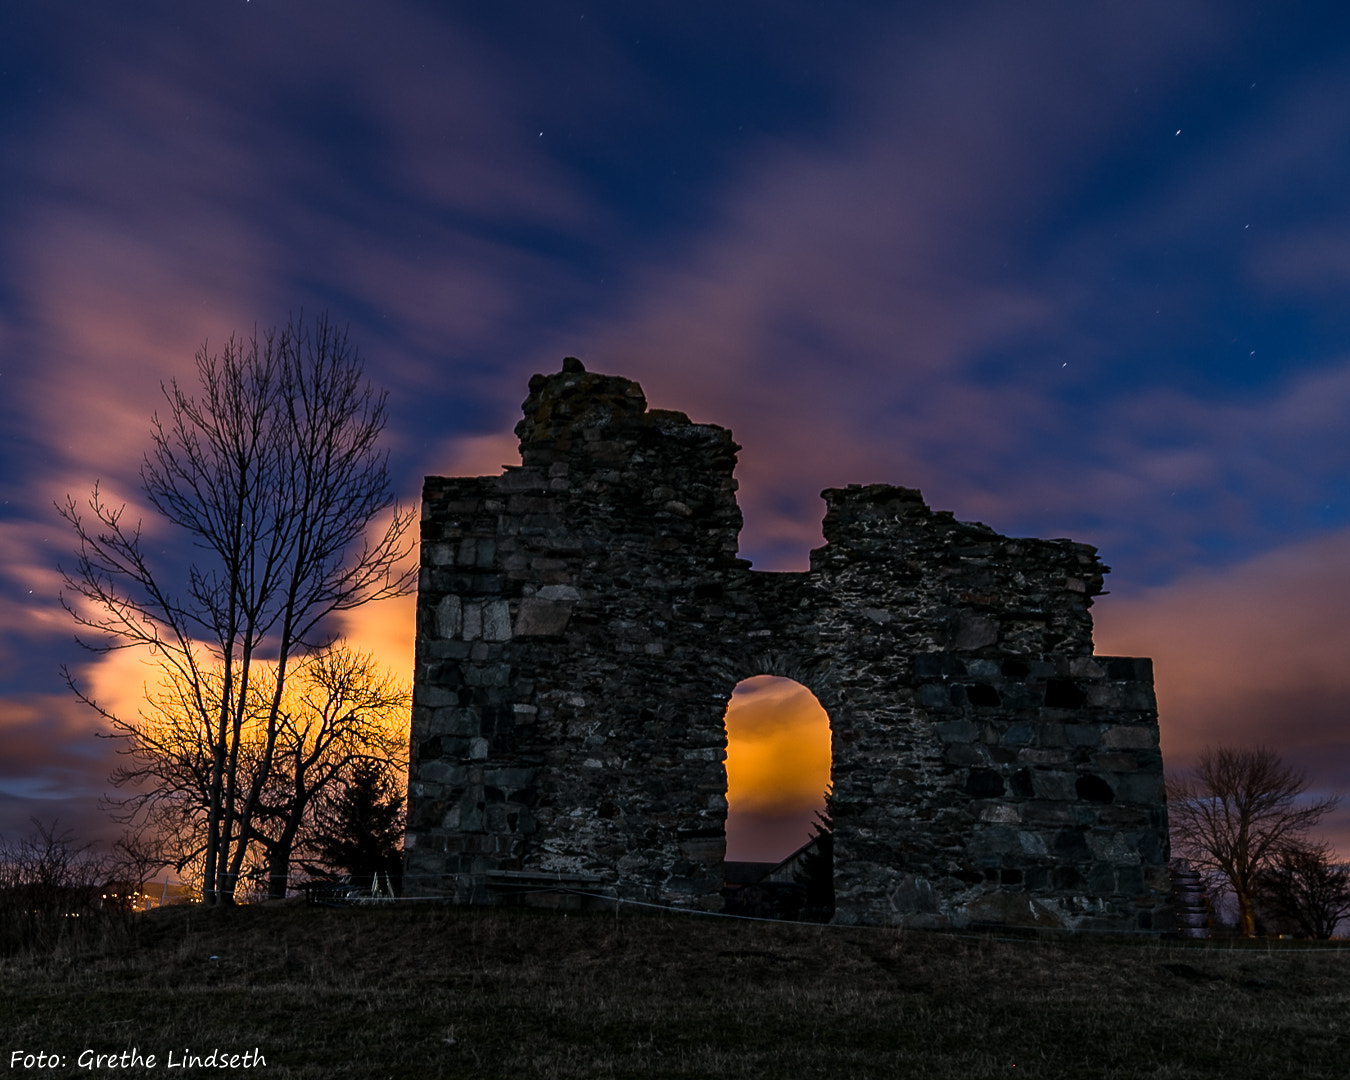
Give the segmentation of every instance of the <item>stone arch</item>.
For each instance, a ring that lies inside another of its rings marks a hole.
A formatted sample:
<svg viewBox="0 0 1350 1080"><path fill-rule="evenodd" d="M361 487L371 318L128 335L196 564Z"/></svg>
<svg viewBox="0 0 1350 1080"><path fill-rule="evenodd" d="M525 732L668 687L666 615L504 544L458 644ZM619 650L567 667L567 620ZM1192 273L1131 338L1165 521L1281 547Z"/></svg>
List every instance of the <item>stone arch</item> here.
<svg viewBox="0 0 1350 1080"><path fill-rule="evenodd" d="M727 911L736 915L826 922L834 913L833 833L828 829L827 795L832 781L832 736L829 716L814 694L801 682L782 676L762 674L739 681L730 696L724 716L727 735L727 811L723 894Z"/></svg>
<svg viewBox="0 0 1350 1080"><path fill-rule="evenodd" d="M739 681L729 698L723 719L727 730L727 859L742 861L777 862L791 855L811 838L818 813L826 811L826 796L832 782L831 730L828 713L804 684L786 677L763 674ZM758 823L758 837L748 836Z"/></svg>

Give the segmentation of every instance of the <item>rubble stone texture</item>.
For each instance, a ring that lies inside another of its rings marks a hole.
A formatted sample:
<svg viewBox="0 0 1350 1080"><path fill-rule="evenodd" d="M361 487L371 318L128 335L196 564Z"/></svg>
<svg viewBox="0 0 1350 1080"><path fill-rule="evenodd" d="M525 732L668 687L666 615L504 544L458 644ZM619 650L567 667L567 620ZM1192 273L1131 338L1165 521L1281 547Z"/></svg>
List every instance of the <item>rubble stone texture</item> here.
<svg viewBox="0 0 1350 1080"><path fill-rule="evenodd" d="M791 677L813 692L831 718L836 922L934 927L992 924L1103 930L1170 929L1166 810L1150 660L1093 656L1089 608L1106 572L1093 547L1067 540L1012 539L928 508L917 490L876 484L825 490L824 547L812 552L809 572L759 572L736 555L741 518L733 475L738 447L727 430L647 405L638 383L590 372L570 357L559 374L532 377L519 426L522 463L494 477L425 479L406 862L408 892L486 904L576 892L710 910L720 909L726 802L724 711L736 682L758 674Z"/></svg>

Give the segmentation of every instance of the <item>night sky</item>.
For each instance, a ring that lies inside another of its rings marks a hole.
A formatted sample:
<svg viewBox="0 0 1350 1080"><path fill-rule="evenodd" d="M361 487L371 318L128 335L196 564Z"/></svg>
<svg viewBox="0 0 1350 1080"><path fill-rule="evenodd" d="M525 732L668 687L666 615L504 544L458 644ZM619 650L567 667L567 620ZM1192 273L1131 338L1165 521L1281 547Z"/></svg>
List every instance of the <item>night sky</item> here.
<svg viewBox="0 0 1350 1080"><path fill-rule="evenodd" d="M1065 536L1097 545L1113 571L1095 608L1098 653L1154 656L1166 763L1183 768L1206 743L1270 744L1309 772L1318 791L1350 790L1350 302L1350 15L1342 4L993 2L987 3L471 3L214 0L200 4L76 1L0 8L0 833L24 832L33 813L99 836L111 830L96 807L115 754L59 680L62 662L111 703L133 708L149 671L128 655L99 665L77 649L57 596L73 543L52 505L94 483L132 504L162 379L191 380L196 349L324 309L349 328L373 380L389 390L391 468L402 500L416 501L424 473L485 475L517 459L512 433L529 376L576 354L590 369L640 380L651 404L730 427L741 445L742 554L764 569L801 569L820 540L821 488L879 481L921 488L929 504L1012 535ZM408 671L412 623L407 603L369 611L348 630ZM1350 809L1328 835L1350 857Z"/></svg>

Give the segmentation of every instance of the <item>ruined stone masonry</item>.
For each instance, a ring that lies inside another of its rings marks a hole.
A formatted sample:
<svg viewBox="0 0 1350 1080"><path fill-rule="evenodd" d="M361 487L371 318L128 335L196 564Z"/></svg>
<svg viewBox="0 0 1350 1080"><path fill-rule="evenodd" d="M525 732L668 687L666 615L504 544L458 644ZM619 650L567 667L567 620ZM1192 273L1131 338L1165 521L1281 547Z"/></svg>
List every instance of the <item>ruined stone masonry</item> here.
<svg viewBox="0 0 1350 1080"><path fill-rule="evenodd" d="M991 924L1110 930L1170 929L1167 827L1150 660L1093 656L1089 607L1106 571L1090 546L1066 540L1012 539L927 507L916 490L877 484L826 490L823 545L805 572L760 573L738 558L737 447L727 430L647 405L638 383L589 372L570 358L559 374L533 377L519 426L522 463L492 477L426 479L424 494L406 865L408 891L471 903L505 903L544 888L714 910L720 908L726 810L724 711L735 683L760 673L793 678L811 690L831 717L836 922L937 927Z"/></svg>

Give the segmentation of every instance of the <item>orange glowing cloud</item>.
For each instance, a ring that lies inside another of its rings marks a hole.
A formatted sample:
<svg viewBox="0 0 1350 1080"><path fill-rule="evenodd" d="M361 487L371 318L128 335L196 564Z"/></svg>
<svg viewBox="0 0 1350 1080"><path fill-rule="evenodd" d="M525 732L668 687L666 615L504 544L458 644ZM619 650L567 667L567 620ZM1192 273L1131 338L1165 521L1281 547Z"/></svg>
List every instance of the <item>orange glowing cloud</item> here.
<svg viewBox="0 0 1350 1080"><path fill-rule="evenodd" d="M371 655L381 671L386 672L398 684L410 690L413 678L416 596L409 595L372 603L346 613L343 619L343 640L346 646L356 652ZM391 734L397 736L406 744L411 720L410 709L404 709L389 720Z"/></svg>
<svg viewBox="0 0 1350 1080"><path fill-rule="evenodd" d="M824 808L824 794L830 783L831 749L828 716L808 689L790 680L760 675L737 685L724 716L729 740L726 761L730 813L745 812L776 813Z"/></svg>
<svg viewBox="0 0 1350 1080"><path fill-rule="evenodd" d="M726 767L728 780L727 859L774 862L788 855L809 839L816 813L824 808L824 794L830 784L831 746L828 716L813 695L804 687L788 679L760 676L740 682L733 693L725 715L728 738Z"/></svg>
<svg viewBox="0 0 1350 1080"><path fill-rule="evenodd" d="M415 595L410 595L376 602L346 613L343 619L343 638L348 647L356 651L373 655L376 661L396 679L404 683L411 683L414 665Z"/></svg>

